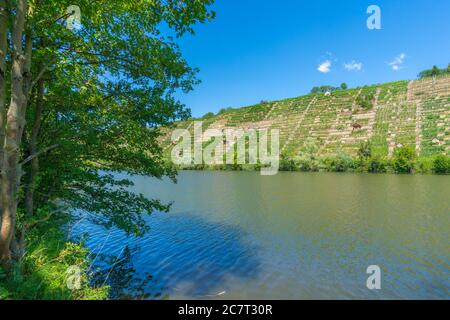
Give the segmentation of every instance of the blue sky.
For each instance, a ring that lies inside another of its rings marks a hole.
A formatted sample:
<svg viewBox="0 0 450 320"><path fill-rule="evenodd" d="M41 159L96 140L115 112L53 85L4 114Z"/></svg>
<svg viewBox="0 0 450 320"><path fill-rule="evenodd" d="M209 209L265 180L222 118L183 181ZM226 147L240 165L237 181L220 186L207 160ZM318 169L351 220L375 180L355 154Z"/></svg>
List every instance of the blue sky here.
<svg viewBox="0 0 450 320"><path fill-rule="evenodd" d="M360 85L380 83L402 79L414 79L420 70L429 68L434 64L445 68L450 61L450 0L375 0L371 1L359 0L326 1L284 0L217 0L213 7L218 15L213 22L197 26L195 36L184 36L178 42L185 57L191 66L200 68L198 76L202 83L190 94L179 94L178 98L190 108L194 116L200 116L210 111L215 112L224 107L240 107L257 103L262 100L274 100L293 97L308 93L313 86L324 85L339 85L344 81L351 87ZM381 9L382 30L369 30L365 24L369 15L365 12L370 4L378 5Z"/></svg>

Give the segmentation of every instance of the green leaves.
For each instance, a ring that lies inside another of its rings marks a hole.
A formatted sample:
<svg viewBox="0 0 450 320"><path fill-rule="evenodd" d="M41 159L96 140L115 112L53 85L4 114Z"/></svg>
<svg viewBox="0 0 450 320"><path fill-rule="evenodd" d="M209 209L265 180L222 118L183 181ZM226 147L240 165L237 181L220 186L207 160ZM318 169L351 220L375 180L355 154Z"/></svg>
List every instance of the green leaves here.
<svg viewBox="0 0 450 320"><path fill-rule="evenodd" d="M393 165L395 172L400 173L411 173L414 169L415 162L416 158L416 154L414 148L409 146L402 146L404 147L397 148L395 151L393 161Z"/></svg>
<svg viewBox="0 0 450 320"><path fill-rule="evenodd" d="M440 174L450 174L450 156L443 155L439 155L437 156L436 156L433 162L433 168L435 173Z"/></svg>
<svg viewBox="0 0 450 320"><path fill-rule="evenodd" d="M441 75L446 75L450 74L450 63L447 68L443 68L441 69L436 66L433 66L433 68L428 70L425 70L419 73L418 78L421 79L427 78L429 77L433 77Z"/></svg>
<svg viewBox="0 0 450 320"><path fill-rule="evenodd" d="M193 24L210 21L215 15L208 7L213 0L159 1L142 0L138 1L95 1L81 0L76 3L81 9L81 29L71 30L66 29L64 16L67 7L73 3L69 1L51 0L40 2L34 9L34 15L29 17L28 23L34 35L33 50L33 73L37 74L44 64L47 68L44 73L45 85L44 108L39 136L39 150L57 143L58 148L39 157L40 170L36 182L35 204L38 209L56 201L90 212L90 218L108 228L117 227L131 234L141 234L147 230L143 217L155 211L166 212L171 206L131 192L132 182L125 180L117 179L116 174L121 173L152 176L158 178L168 176L175 181L176 171L164 158L157 140L160 135L159 129L177 120L187 119L191 112L173 96L176 91L191 91L198 82L195 77L197 70L188 65L170 34L180 36L187 32L193 34ZM27 126L25 130L24 157L26 155L34 121L36 100L33 92L27 110ZM26 166L25 182L29 178L30 167Z"/></svg>

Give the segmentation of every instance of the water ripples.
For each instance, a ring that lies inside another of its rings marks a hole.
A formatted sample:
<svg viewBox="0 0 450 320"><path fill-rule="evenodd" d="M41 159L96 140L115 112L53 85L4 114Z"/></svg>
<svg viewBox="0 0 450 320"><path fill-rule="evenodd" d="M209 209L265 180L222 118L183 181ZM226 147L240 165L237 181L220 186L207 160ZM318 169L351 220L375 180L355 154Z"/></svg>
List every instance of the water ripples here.
<svg viewBox="0 0 450 320"><path fill-rule="evenodd" d="M251 299L367 299L420 298L449 299L449 253L448 246L450 181L448 177L416 176L314 174L282 174L269 178L250 173L182 172L177 186L167 181L159 182L141 177L135 178L136 189L153 198L158 197L165 201L176 201L170 214L156 213L147 219L152 230L142 238L129 238L119 231L113 230L105 244L108 232L86 221L76 226L76 233L90 233L88 244L95 252L103 245L103 252L117 255L125 245L137 248L130 261L136 276L150 275L139 290L154 293L150 298ZM366 268L374 263L382 268L382 291L370 291L365 286L367 277Z"/></svg>

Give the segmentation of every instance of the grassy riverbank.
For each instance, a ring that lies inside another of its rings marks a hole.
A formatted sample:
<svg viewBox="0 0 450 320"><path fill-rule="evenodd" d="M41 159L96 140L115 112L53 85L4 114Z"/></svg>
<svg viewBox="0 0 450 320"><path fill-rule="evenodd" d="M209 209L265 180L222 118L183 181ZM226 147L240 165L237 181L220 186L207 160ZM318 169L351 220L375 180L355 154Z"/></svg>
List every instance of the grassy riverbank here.
<svg viewBox="0 0 450 320"><path fill-rule="evenodd" d="M13 265L11 272L7 273L0 268L0 300L18 299L61 300L100 300L108 298L108 286L95 288L88 285L91 279L85 272L90 266L89 251L81 244L73 243L67 240L62 229L63 224L68 221L60 220L40 224L38 228L31 230L27 236L27 245L25 257ZM81 272L79 289L71 290L68 284L72 281L76 284L75 273L69 271L71 267L77 267Z"/></svg>

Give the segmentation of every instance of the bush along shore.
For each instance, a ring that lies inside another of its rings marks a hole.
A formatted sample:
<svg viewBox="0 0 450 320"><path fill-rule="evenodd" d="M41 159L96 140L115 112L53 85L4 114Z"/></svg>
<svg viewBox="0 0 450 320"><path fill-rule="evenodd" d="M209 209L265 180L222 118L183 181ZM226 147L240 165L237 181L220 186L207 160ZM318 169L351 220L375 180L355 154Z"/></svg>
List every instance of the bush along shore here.
<svg viewBox="0 0 450 320"><path fill-rule="evenodd" d="M44 221L37 219L28 225L29 230L26 235L27 250L25 255L7 272L0 267L0 300L28 300L32 299L55 300L103 300L109 298L109 286L92 287L93 273L88 272L92 262L90 253L83 243L76 243L67 239L64 226L71 220L70 214L60 214L57 219L52 221ZM49 216L49 210L45 209L40 216Z"/></svg>
<svg viewBox="0 0 450 320"><path fill-rule="evenodd" d="M438 155L423 157L425 156L418 157L413 147L401 147L396 149L392 157L381 156L373 154L371 145L368 141L361 144L356 157L339 151L336 155L330 156L318 156L315 144L307 143L300 154L296 155L288 154L284 154L280 155L279 171L302 172L340 172L373 173L408 174L427 174L450 175L450 156L442 154ZM238 164L210 165L202 164L204 165L188 165L178 166L178 170L206 170L229 171L259 171L262 167L260 164L254 165L247 164L243 165Z"/></svg>

